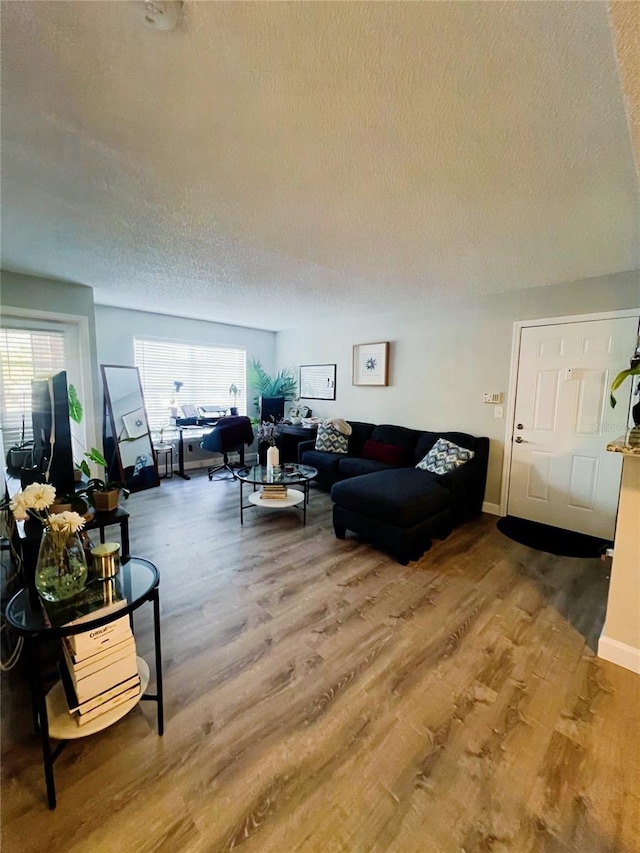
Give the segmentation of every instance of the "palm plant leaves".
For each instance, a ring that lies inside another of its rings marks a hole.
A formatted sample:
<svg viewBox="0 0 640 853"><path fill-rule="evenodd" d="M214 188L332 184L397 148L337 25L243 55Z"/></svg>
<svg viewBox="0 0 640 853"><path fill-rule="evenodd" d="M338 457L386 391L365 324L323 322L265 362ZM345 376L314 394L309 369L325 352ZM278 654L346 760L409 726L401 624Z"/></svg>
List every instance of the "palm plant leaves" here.
<svg viewBox="0 0 640 853"><path fill-rule="evenodd" d="M297 394L297 380L294 367L288 367L281 370L273 377L265 371L259 360L253 358L248 367L248 384L254 390L253 404L257 409L260 397L283 397L287 399L294 399Z"/></svg>

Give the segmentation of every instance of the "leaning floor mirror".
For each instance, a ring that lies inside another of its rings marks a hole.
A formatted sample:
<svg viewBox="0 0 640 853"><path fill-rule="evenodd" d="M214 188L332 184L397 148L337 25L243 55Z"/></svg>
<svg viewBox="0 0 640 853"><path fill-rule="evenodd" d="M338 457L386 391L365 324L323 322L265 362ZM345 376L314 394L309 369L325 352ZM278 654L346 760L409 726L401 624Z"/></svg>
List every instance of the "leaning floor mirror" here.
<svg viewBox="0 0 640 853"><path fill-rule="evenodd" d="M160 485L160 481L153 449L141 382L137 367L102 364L101 369L104 391L104 439L105 457L109 463L109 477L123 482L130 491L137 491Z"/></svg>

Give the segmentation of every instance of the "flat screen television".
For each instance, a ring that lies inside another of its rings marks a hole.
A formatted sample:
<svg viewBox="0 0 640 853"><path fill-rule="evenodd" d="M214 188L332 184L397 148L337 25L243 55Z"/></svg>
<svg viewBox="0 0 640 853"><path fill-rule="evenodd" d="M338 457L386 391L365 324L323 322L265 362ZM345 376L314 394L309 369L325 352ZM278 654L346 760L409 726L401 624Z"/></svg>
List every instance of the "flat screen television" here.
<svg viewBox="0 0 640 853"><path fill-rule="evenodd" d="M270 421L279 422L284 418L285 400L283 397L260 397L260 422Z"/></svg>
<svg viewBox="0 0 640 853"><path fill-rule="evenodd" d="M34 442L34 465L37 470L38 481L48 483L54 486L57 494L73 494L75 490L73 454L69 412L67 378L66 371L61 371L47 378L32 379L32 419Z"/></svg>

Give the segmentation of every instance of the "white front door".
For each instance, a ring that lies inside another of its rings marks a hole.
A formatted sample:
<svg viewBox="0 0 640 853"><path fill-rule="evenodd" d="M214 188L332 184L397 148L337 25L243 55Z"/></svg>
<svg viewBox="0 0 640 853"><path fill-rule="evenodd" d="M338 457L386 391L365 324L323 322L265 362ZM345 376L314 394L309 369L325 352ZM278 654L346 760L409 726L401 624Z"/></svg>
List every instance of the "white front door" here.
<svg viewBox="0 0 640 853"><path fill-rule="evenodd" d="M521 333L508 504L508 515L613 540L621 474L622 455L606 451L606 444L626 431L631 389L631 381L620 387L615 410L609 406L609 390L611 382L618 372L629 367L629 359L634 350L638 326L638 318L619 318L522 328Z"/></svg>

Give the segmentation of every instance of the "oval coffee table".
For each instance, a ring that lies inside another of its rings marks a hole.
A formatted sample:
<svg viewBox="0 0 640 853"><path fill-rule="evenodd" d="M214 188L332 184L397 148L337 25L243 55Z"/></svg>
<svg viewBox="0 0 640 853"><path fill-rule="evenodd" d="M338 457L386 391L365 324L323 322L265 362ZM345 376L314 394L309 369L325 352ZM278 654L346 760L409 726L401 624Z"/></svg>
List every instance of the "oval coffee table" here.
<svg viewBox="0 0 640 853"><path fill-rule="evenodd" d="M244 510L253 507L273 509L287 509L293 507L301 510L303 514L303 525L306 525L306 509L309 502L309 484L318 474L317 469L306 465L289 463L272 469L259 465L241 468L235 471L235 476L240 482L240 520L243 525ZM282 499L264 498L258 488L271 485L282 485L287 487L286 498ZM243 496L243 487L245 483L253 485L253 490L248 499L250 503L245 506Z"/></svg>

